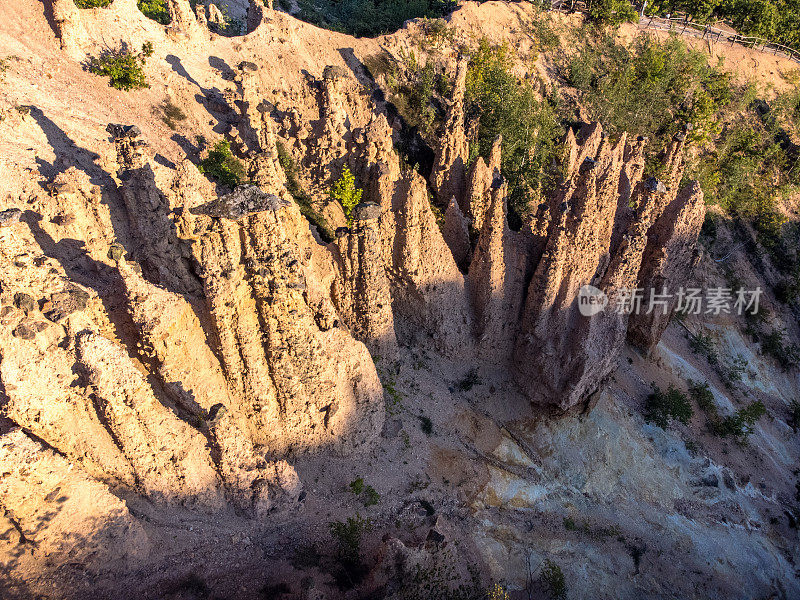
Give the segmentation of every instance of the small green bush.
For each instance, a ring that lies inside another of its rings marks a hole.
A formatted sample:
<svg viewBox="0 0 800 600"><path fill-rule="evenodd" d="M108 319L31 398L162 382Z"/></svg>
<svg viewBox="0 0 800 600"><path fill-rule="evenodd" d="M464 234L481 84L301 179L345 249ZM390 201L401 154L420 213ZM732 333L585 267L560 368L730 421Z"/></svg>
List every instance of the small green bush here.
<svg viewBox="0 0 800 600"><path fill-rule="evenodd" d="M109 77L109 84L116 89L127 91L149 87L146 80L146 76L144 72L145 58L144 54L136 54L124 49L104 54L99 57L90 58L88 70L95 74Z"/></svg>
<svg viewBox="0 0 800 600"><path fill-rule="evenodd" d="M707 411L715 409L714 397L707 382L696 382L689 380L689 393L692 399L696 401L698 405L702 410Z"/></svg>
<svg viewBox="0 0 800 600"><path fill-rule="evenodd" d="M168 100L161 107L161 117L164 123L171 129L176 130L178 122L184 121L187 117L186 113L180 107Z"/></svg>
<svg viewBox="0 0 800 600"><path fill-rule="evenodd" d="M362 477L359 477L351 482L348 487L351 492L356 495L360 495L364 490L364 481Z"/></svg>
<svg viewBox="0 0 800 600"><path fill-rule="evenodd" d="M710 364L715 365L717 364L719 360L712 337L708 334L701 332L689 336L689 345L692 352L704 356Z"/></svg>
<svg viewBox="0 0 800 600"><path fill-rule="evenodd" d="M796 366L800 360L800 348L795 344L786 344L784 331L774 330L761 338L761 344L763 351L774 358L785 371Z"/></svg>
<svg viewBox="0 0 800 600"><path fill-rule="evenodd" d="M75 5L80 9L84 9L103 8L111 4L112 0L75 0Z"/></svg>
<svg viewBox="0 0 800 600"><path fill-rule="evenodd" d="M480 385L482 381L476 368L470 369L462 380L457 383L457 389L461 391L468 391L472 389L475 385Z"/></svg>
<svg viewBox="0 0 800 600"><path fill-rule="evenodd" d="M433 433L433 424L430 418L424 415L420 415L419 417L421 428L424 433L429 436Z"/></svg>
<svg viewBox="0 0 800 600"><path fill-rule="evenodd" d="M546 559L542 565L541 580L545 587L551 598L559 600L566 598L567 589L565 576L560 566L555 563L550 559Z"/></svg>
<svg viewBox="0 0 800 600"><path fill-rule="evenodd" d="M168 25L171 21L171 17L168 8L166 0L138 0L137 5L140 11L147 17L163 25Z"/></svg>
<svg viewBox="0 0 800 600"><path fill-rule="evenodd" d="M372 506L378 504L380 500L380 494L370 485L366 485L364 492L365 492L364 505L366 507Z"/></svg>
<svg viewBox="0 0 800 600"><path fill-rule="evenodd" d="M686 424L691 418L693 414L693 410L689 401L686 395L671 385L670 385L666 393L653 383L653 391L648 397L645 408L645 419L666 430L670 420L674 419Z"/></svg>
<svg viewBox="0 0 800 600"><path fill-rule="evenodd" d="M468 114L479 116L478 141L470 147L470 157L488 156L496 136L502 135L501 171L508 183L509 225L517 231L546 194L557 186L559 173L552 167L558 162L561 146L559 142L564 132L557 117L555 107L557 101L553 95L542 100L532 83L518 79L513 72L512 50L508 45L493 46L484 38L470 60L466 83L465 103Z"/></svg>
<svg viewBox="0 0 800 600"><path fill-rule="evenodd" d="M794 399L789 406L789 418L787 422L793 429L796 432L800 427L800 401Z"/></svg>
<svg viewBox="0 0 800 600"><path fill-rule="evenodd" d="M590 3L589 14L590 19L598 25L615 27L626 22L638 22L638 13L631 3L627 0L595 0Z"/></svg>
<svg viewBox="0 0 800 600"><path fill-rule="evenodd" d="M209 152L207 157L200 162L198 169L203 173L231 187L235 187L244 182L246 178L243 164L240 160L233 156L231 149L230 142L226 140L219 140Z"/></svg>
<svg viewBox="0 0 800 600"><path fill-rule="evenodd" d="M336 558L343 570L340 579L352 584L363 576L364 572L361 556L361 544L363 535L371 530L372 522L356 513L356 517L350 517L344 522L336 521L329 524L330 531L336 545Z"/></svg>
<svg viewBox="0 0 800 600"><path fill-rule="evenodd" d="M339 179L335 182L333 187L329 193L330 198L340 203L347 218L348 225L352 225L352 210L361 202L362 190L355 187L355 179L348 167L345 166Z"/></svg>
<svg viewBox="0 0 800 600"><path fill-rule="evenodd" d="M732 415L723 418L717 421L713 424L714 432L723 437L735 437L741 442L746 442L748 436L753 432L755 423L766 414L766 409L764 405L761 401L754 401L745 407L737 411Z"/></svg>

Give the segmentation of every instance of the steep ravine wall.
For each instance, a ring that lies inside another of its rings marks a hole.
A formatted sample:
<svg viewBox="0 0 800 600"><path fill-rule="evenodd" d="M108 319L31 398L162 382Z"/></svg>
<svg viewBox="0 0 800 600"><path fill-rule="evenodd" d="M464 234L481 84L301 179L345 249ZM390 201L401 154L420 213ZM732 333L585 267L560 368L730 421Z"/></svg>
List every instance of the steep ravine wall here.
<svg viewBox="0 0 800 600"><path fill-rule="evenodd" d="M369 455L385 424L384 392L374 361L389 363L412 349L423 349L465 364L485 364L505 374L533 403L568 409L587 401L612 373L626 340L648 351L657 343L669 318L635 318L609 311L588 318L579 313L578 291L593 284L614 302L626 288L676 286L688 277L705 209L696 183L679 190L685 140L679 136L662 157L667 175L662 182L644 176L644 140L610 139L597 122L567 133L563 181L517 232L508 227L507 188L501 171L502 139L497 139L490 155L469 164L464 121L465 61L454 62L455 86L429 180L402 162L395 148L397 125L380 102L375 102L358 70L330 64L312 74L299 66L281 91L265 72L269 62L256 56L225 73L233 87L203 98L219 114L252 183L229 190L212 184L189 159L173 162L154 149L164 141L145 136L146 124L130 121L86 125L105 145L90 171L80 161L29 174L27 195L0 229L0 379L4 391L3 412L12 429L0 436L0 463L11 475L4 480L3 510L31 537L42 528L40 511L31 509L38 478L90 489L101 516L127 531L128 554L146 552L147 543L121 496L134 495L160 506L259 519L298 506L308 485L291 465L304 455ZM364 202L355 208L348 226L339 205L323 206L336 238L326 245L302 214L279 159L278 142L298 166L303 184L314 179L323 188L348 165L364 189ZM75 58L95 50L101 13L85 17L69 3L51 2L62 50ZM183 0L168 2L173 20L161 43L200 52L217 42ZM26 139L55 139L53 129L36 106L13 115L15 132ZM262 22L241 44L265 37L293 38L285 16L265 8ZM84 520L88 501L77 493L67 506ZM108 14L125 17L135 3L116 0ZM447 208L441 224L430 201ZM33 471L21 472L20 460L31 461Z"/></svg>

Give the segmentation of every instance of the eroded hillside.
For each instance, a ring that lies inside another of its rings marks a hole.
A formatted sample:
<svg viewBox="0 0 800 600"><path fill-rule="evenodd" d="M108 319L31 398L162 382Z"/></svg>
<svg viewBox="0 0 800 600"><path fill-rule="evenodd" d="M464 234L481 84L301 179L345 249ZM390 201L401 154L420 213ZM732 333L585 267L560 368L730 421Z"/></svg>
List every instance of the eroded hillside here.
<svg viewBox="0 0 800 600"><path fill-rule="evenodd" d="M145 18L133 0L116 0L106 8L78 9L71 0L3 2L0 158L4 196L0 221L0 373L3 419L0 425L1 589L8 598L460 598L543 597L797 597L798 376L792 344L798 337L796 315L773 292L781 276L769 256L739 242L732 225L720 218L714 237L699 241L707 210L702 188L686 174L696 135L682 127L651 151L644 136L607 134L602 123L577 121L566 127L548 167L558 179L525 192L537 200L528 213L512 207L501 136L483 156L475 156L477 119L467 108L470 60L484 39L516 46L516 75L545 89L558 79L556 64L533 35L541 18L571 32L578 16L543 15L527 3L466 3L442 25L416 20L392 35L360 39L316 28L260 2L237 8L245 36L218 35L206 23L213 12L184 0L168 0L169 26ZM675 296L660 311L615 311L629 289L653 290L721 287L765 289L761 317L681 313ZM432 96L435 131L412 119L392 81L413 55L434 54L442 86ZM132 57L150 87L116 90L91 66L109 52ZM577 298L586 284L604 292L610 309L586 317ZM677 413L683 389L697 410ZM580 97L564 89L581 117Z"/></svg>

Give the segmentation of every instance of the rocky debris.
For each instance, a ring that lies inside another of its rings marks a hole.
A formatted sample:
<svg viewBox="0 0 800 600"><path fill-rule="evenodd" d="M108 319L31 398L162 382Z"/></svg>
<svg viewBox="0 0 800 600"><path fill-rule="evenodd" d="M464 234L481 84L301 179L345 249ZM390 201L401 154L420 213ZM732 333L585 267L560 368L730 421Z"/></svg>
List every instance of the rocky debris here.
<svg viewBox="0 0 800 600"><path fill-rule="evenodd" d="M452 100L447 112L446 118L441 136L441 142L436 152L434 163L430 178L431 185L440 198L448 199L454 197L461 201L465 194L466 178L466 166L469 155L469 146L465 131L464 120L464 100L468 62L467 58L461 58L458 64Z"/></svg>
<svg viewBox="0 0 800 600"><path fill-rule="evenodd" d="M36 310L37 304L34 298L28 294L21 292L15 293L13 298L14 306L22 310L27 314Z"/></svg>
<svg viewBox="0 0 800 600"><path fill-rule="evenodd" d="M89 39L77 7L73 0L49 0L53 19L56 26L56 31L60 41L62 50L70 57L79 61L85 59L85 54L82 49Z"/></svg>
<svg viewBox="0 0 800 600"><path fill-rule="evenodd" d="M6 209L7 210L0 211L0 227L9 227L14 225L19 222L22 215L22 211L16 208Z"/></svg>
<svg viewBox="0 0 800 600"><path fill-rule="evenodd" d="M49 319L54 322L59 322L75 312L83 311L87 307L90 297L89 293L79 288L75 287L67 291L54 293L42 306L42 313Z"/></svg>
<svg viewBox="0 0 800 600"><path fill-rule="evenodd" d="M648 354L654 348L670 321L677 302L677 292L691 281L692 271L699 258L696 241L705 218L705 207L702 190L697 182L692 182L679 192L675 198L655 221L647 235L647 243L642 258L638 287L643 289L642 307L655 306L651 312L644 310L631 316L628 325L627 340ZM669 296L656 298L652 295L665 293Z"/></svg>
<svg viewBox="0 0 800 600"><path fill-rule="evenodd" d="M263 192L258 186L247 184L238 187L231 193L195 209L195 214L204 214L217 218L223 218L236 221L266 210L277 210L289 206L292 202L280 198L274 195Z"/></svg>
<svg viewBox="0 0 800 600"><path fill-rule="evenodd" d="M358 204L353 210L353 225L343 235L339 236L333 246L338 272L333 288L332 299L344 321L357 339L365 343L372 353L389 359L397 353L397 345L389 284L385 269L386 259L383 255L383 247L380 228L381 205L371 202Z"/></svg>
<svg viewBox="0 0 800 600"><path fill-rule="evenodd" d="M36 336L36 331L32 325L27 323L21 323L13 330L12 334L13 336L23 340L33 340Z"/></svg>

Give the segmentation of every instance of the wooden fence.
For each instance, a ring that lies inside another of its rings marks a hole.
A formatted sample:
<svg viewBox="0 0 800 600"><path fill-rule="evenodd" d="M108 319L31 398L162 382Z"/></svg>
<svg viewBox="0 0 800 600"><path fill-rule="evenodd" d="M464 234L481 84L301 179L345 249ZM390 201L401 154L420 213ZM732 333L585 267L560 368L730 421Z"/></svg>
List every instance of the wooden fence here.
<svg viewBox="0 0 800 600"><path fill-rule="evenodd" d="M676 17L668 18L644 16L640 20L638 24L640 28L668 31L681 35L706 39L713 43L728 43L732 46L736 44L776 56L782 56L800 64L800 52L790 47L761 38L745 36L708 25L699 24L689 21L687 17ZM587 3L582 0L551 0L550 10L562 12L588 12Z"/></svg>

